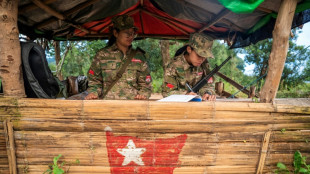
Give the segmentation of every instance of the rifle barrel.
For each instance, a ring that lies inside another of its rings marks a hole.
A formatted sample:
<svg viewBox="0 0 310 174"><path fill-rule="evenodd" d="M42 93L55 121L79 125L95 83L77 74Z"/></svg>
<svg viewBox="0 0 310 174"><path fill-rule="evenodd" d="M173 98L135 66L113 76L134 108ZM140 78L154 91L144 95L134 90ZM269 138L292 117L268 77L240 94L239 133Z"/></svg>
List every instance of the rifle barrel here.
<svg viewBox="0 0 310 174"><path fill-rule="evenodd" d="M192 90L196 93L207 83L210 78L218 72L221 68L223 66L233 57L229 56L225 61L224 59L224 63L223 61L220 66L217 66L216 64L216 66L208 75L204 77L193 86Z"/></svg>

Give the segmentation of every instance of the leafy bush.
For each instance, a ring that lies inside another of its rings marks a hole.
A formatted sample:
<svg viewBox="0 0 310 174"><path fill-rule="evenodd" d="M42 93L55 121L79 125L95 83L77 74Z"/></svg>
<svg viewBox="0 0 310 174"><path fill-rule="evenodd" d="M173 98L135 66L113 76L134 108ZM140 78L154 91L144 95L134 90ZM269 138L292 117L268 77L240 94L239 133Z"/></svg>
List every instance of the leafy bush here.
<svg viewBox="0 0 310 174"><path fill-rule="evenodd" d="M294 155L294 162L293 160L294 171L292 171L292 173L297 174L302 173L306 174L310 174L310 165L307 165L306 162L306 157L303 157L301 153L298 151L296 151ZM277 164L278 169L274 172L278 174L282 173L289 174L291 172L286 166L286 165L280 162Z"/></svg>

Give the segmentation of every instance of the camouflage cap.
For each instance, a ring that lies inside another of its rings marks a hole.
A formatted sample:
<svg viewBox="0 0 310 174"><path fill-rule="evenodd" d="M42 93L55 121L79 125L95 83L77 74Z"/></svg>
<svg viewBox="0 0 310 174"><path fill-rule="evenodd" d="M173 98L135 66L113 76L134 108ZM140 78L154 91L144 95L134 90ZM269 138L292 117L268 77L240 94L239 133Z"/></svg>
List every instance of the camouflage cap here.
<svg viewBox="0 0 310 174"><path fill-rule="evenodd" d="M193 33L195 34L191 34L189 41L189 45L192 47L199 56L207 58L214 58L214 57L211 50L212 49L213 41L211 38L201 33Z"/></svg>
<svg viewBox="0 0 310 174"><path fill-rule="evenodd" d="M116 16L112 18L112 22L114 27L120 30L126 30L124 29L134 28L135 30L139 30L138 29L135 25L134 27L134 22L133 18L127 15L119 15L121 16Z"/></svg>

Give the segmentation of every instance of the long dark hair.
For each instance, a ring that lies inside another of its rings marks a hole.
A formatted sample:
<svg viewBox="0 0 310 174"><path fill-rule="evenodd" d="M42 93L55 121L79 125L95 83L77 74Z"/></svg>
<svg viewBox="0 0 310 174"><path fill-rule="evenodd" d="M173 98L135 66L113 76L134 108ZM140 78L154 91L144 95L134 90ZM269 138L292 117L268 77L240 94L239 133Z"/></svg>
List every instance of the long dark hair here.
<svg viewBox="0 0 310 174"><path fill-rule="evenodd" d="M175 57L181 55L184 51L184 55L189 54L187 51L187 46L188 46L190 45L186 45L182 47L177 50L174 56ZM191 49L193 49L192 46Z"/></svg>
<svg viewBox="0 0 310 174"><path fill-rule="evenodd" d="M110 30L110 35L107 45L107 47L111 46L116 42L116 38L113 33L114 29L116 32L120 32L120 30L118 28L110 27L109 32Z"/></svg>

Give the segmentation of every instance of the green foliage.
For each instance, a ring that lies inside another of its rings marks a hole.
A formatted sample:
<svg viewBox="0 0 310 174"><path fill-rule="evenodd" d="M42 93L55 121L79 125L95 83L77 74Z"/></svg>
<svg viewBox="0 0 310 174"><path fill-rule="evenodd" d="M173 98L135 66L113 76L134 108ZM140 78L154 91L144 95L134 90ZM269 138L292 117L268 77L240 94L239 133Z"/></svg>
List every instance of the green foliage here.
<svg viewBox="0 0 310 174"><path fill-rule="evenodd" d="M54 165L50 166L50 168L46 170L43 174L47 173L50 174L63 174L65 173L63 169L62 168L64 164L64 162L63 162L60 164L58 164L58 162L59 158L63 155L59 154L56 158L55 156L53 160L53 164Z"/></svg>
<svg viewBox="0 0 310 174"><path fill-rule="evenodd" d="M149 39L135 41L133 42L133 46L135 47L139 47L144 50L146 51L146 55L148 62L149 67L151 72L153 89L152 93L161 93L162 89L163 77L164 74L162 57L161 52L159 39L153 39L147 38ZM183 44L183 42L181 41L173 40L175 41L170 41L171 45L170 43L169 49L170 59L172 59L175 53Z"/></svg>
<svg viewBox="0 0 310 174"><path fill-rule="evenodd" d="M68 173L69 170L71 165L76 164L80 164L80 163L79 159L76 159L76 161L72 163L69 163L65 161L59 164L59 158L63 155L59 154L58 156L53 158L53 164L51 165L49 165L49 169L46 170L43 174L47 173L48 174L64 174ZM69 166L67 170L66 171L65 173L65 165Z"/></svg>
<svg viewBox="0 0 310 174"><path fill-rule="evenodd" d="M295 44L294 38L289 41L289 48L280 83L279 90L283 89L288 90L306 82L310 80L309 75L310 77L310 58L309 60L310 51L307 47ZM242 49L237 50L241 53L246 54L245 58L245 62L249 64L255 64L254 72L254 76L258 77L266 73L268 69L268 64L269 56L271 51L272 43L272 39L266 39L255 44Z"/></svg>
<svg viewBox="0 0 310 174"><path fill-rule="evenodd" d="M64 60L63 66L61 71L64 78L70 76L87 75L91 62L97 51L106 46L106 41L104 40L97 40L93 41L74 41L69 43L68 41L61 41L60 43L61 55L62 58L65 51L66 47L71 46L71 48L66 56ZM50 44L50 48L47 52L47 57L50 58L54 58L55 56L55 52L54 47ZM56 64L50 63L49 66L52 71L56 71Z"/></svg>
<svg viewBox="0 0 310 174"><path fill-rule="evenodd" d="M296 86L291 87L287 87L280 89L277 93L277 98L309 98L310 96L310 83L302 83Z"/></svg>
<svg viewBox="0 0 310 174"><path fill-rule="evenodd" d="M48 65L50 69L53 73L56 72L56 64L55 63L52 63L48 64Z"/></svg>
<svg viewBox="0 0 310 174"><path fill-rule="evenodd" d="M281 133L285 133L286 129L284 128L282 128L281 131Z"/></svg>
<svg viewBox="0 0 310 174"><path fill-rule="evenodd" d="M293 160L294 171L292 171L292 173L297 174L301 173L306 174L310 174L310 165L307 165L306 163L306 159L308 158L301 156L303 155L299 152L301 151L296 151L294 155L294 162ZM274 172L277 173L282 173L289 174L290 172L290 171L286 166L286 165L280 162L278 162L277 165L278 169Z"/></svg>

